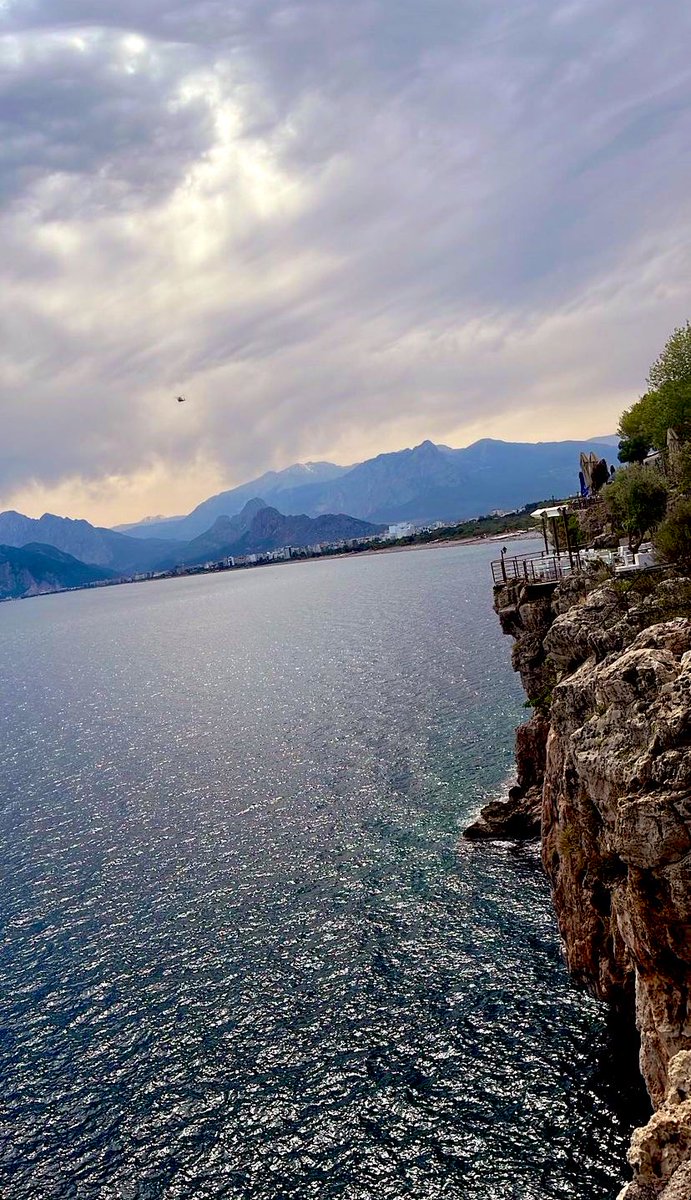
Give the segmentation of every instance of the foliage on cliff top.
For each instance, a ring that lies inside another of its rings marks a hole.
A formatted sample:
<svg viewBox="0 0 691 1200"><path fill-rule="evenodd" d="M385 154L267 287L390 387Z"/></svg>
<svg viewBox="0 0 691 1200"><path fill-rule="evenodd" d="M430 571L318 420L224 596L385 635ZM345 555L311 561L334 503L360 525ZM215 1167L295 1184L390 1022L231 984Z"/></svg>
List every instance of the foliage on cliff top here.
<svg viewBox="0 0 691 1200"><path fill-rule="evenodd" d="M663 561L670 563L686 573L691 573L691 499L685 498L674 505L657 530L655 536L655 548Z"/></svg>
<svg viewBox="0 0 691 1200"><path fill-rule="evenodd" d="M667 341L662 351L651 367L648 376L648 383L652 389L658 389L668 383L691 383L691 324L688 320L685 325L674 329Z"/></svg>
<svg viewBox="0 0 691 1200"><path fill-rule="evenodd" d="M619 459L634 465L619 473L607 490L607 506L615 524L629 535L629 545L634 551L648 532L653 534L659 557L685 572L691 570L691 324L688 320L685 325L675 329L649 371L648 380L650 390L622 414L619 426L620 440ZM652 447L661 452L662 473L642 468L640 464Z"/></svg>
<svg viewBox="0 0 691 1200"><path fill-rule="evenodd" d="M660 472L635 464L618 473L606 490L606 504L614 522L628 534L630 549L635 552L649 532L653 530L664 518L667 504L668 488Z"/></svg>
<svg viewBox="0 0 691 1200"><path fill-rule="evenodd" d="M633 405L622 414L619 425L620 442L619 459L625 462L640 462L652 448L662 451L666 448L668 428L674 429L683 440L691 437L691 324L687 321L686 325L674 330L661 353L651 367L648 377L649 390Z"/></svg>
<svg viewBox="0 0 691 1200"><path fill-rule="evenodd" d="M621 461L641 461L652 448L662 452L666 448L668 428L675 429L684 440L691 435L691 380L683 381L669 381L656 390L648 392L635 404L623 413L619 424L620 442L619 457Z"/></svg>
<svg viewBox="0 0 691 1200"><path fill-rule="evenodd" d="M614 615L615 608L639 630L680 617L691 620L691 578L675 575L668 572L640 573L629 578L612 579L605 586L612 599L613 605L610 615L605 620L617 619Z"/></svg>

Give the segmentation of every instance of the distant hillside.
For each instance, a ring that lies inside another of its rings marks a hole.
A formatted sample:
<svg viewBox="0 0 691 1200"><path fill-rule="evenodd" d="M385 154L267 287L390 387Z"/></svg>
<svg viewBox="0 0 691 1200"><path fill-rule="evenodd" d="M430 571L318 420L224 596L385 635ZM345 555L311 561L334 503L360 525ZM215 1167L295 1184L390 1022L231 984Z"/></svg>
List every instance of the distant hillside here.
<svg viewBox="0 0 691 1200"><path fill-rule="evenodd" d="M158 562L158 569L166 569L179 564L192 565L226 556L229 552L224 547L234 544L251 526L256 514L267 507L264 500L255 497L246 503L241 512L232 517L223 516L217 518L213 525L202 534L180 547L178 543Z"/></svg>
<svg viewBox="0 0 691 1200"><path fill-rule="evenodd" d="M302 547L318 543L339 541L371 536L381 531L383 527L359 520L344 514L326 514L314 519L305 515L285 516L273 507L266 506L256 511L245 531L238 535L231 519L222 517L201 537L190 542L185 552L184 562L190 565L229 555L235 556L264 552L287 546Z"/></svg>
<svg viewBox="0 0 691 1200"><path fill-rule="evenodd" d="M171 549L170 543L153 539L145 541L118 533L112 530L93 526L89 522L45 514L39 519L32 519L14 511L0 512L0 544L17 547L35 543L54 547L82 562L111 568L115 572L127 574L150 569L163 553Z"/></svg>
<svg viewBox="0 0 691 1200"><path fill-rule="evenodd" d="M0 513L0 542L7 553L7 595L32 594L32 564L36 568L35 581L38 590L47 590L115 576L126 576L153 570L168 570L178 565L195 565L234 554L242 554L289 545L302 546L318 542L344 540L377 532L379 527L344 515L326 514L315 520L303 515L288 518L255 496L246 503L239 515L219 517L204 533L186 542L169 542L157 539L141 540L92 526L87 522L47 515L37 521L14 512ZM43 556L31 564L25 555L34 553ZM23 564L27 566L28 575L14 577ZM80 549L80 556L64 549L66 545ZM41 543L37 546L34 532L41 531Z"/></svg>
<svg viewBox="0 0 691 1200"><path fill-rule="evenodd" d="M82 587L88 584L113 577L114 572L106 568L89 565L49 545L30 544L20 548L0 544L0 599L26 597L74 587Z"/></svg>
<svg viewBox="0 0 691 1200"><path fill-rule="evenodd" d="M252 481L211 497L204 501L185 517L163 519L159 521L148 519L138 524L118 527L133 536L141 538L159 537L165 539L188 540L209 529L219 516L232 516L238 514L249 500L261 495L268 501L279 504L285 510L281 501L285 492L292 489L322 484L338 478L351 469L326 462L310 462L303 464L295 464L281 471L269 471Z"/></svg>
<svg viewBox="0 0 691 1200"><path fill-rule="evenodd" d="M523 444L484 439L464 449L456 450L427 441L412 449L378 456L359 465L337 480L317 487L294 489L283 494L282 505L286 511L305 511L313 515L323 511L347 511L358 517L373 521L410 520L414 521L455 520L481 515L496 508L512 509L540 496L565 496L578 492L579 457L581 450L593 450L601 457L612 459L612 446L587 442L529 443Z"/></svg>
<svg viewBox="0 0 691 1200"><path fill-rule="evenodd" d="M371 522L457 520L480 515L496 508L507 509L518 508L535 497L572 495L578 491L579 452L592 450L609 461L615 457L614 434L599 441L592 440L544 443L511 443L486 438L464 449L454 449L427 441L413 448L381 455L347 469L327 463L298 465L281 472L270 472L258 479L208 499L185 518L161 523L150 522L130 529L138 538L191 538L203 532L220 516L235 516L250 497L259 495L282 512L312 516L344 512Z"/></svg>
<svg viewBox="0 0 691 1200"><path fill-rule="evenodd" d="M176 539L150 536L160 523L140 525L137 537L46 513L38 521L14 512L0 513L0 545L19 547L32 543L54 546L84 564L94 564L124 575L169 568L178 564L192 565L232 554L250 553L290 544L298 546L363 536L392 521L453 523L494 511L520 508L532 500L566 496L578 492L579 452L589 449L611 462L614 448L603 442L509 443L486 438L460 451L427 441L411 449L380 455L348 469L325 463L306 464L262 476L268 492L251 483L211 498L181 520L168 522L168 528L178 530Z"/></svg>

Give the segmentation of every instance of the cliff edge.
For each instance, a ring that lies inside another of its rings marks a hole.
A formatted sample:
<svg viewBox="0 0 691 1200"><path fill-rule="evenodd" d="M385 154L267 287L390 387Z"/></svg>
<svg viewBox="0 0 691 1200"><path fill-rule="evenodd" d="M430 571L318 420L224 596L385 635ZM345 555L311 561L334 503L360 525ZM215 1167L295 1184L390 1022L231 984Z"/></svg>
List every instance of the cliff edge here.
<svg viewBox="0 0 691 1200"><path fill-rule="evenodd" d="M495 588L495 605L504 631L514 637L513 660L535 715L517 734L518 783L505 804L488 805L467 836L526 836L539 827L544 868L548 876L570 973L592 994L634 1018L641 1038L640 1065L655 1112L648 1126L634 1134L630 1157L636 1176L620 1195L627 1200L688 1200L691 1195L691 623L691 582L652 573L624 581L579 575L557 583L513 583Z"/></svg>

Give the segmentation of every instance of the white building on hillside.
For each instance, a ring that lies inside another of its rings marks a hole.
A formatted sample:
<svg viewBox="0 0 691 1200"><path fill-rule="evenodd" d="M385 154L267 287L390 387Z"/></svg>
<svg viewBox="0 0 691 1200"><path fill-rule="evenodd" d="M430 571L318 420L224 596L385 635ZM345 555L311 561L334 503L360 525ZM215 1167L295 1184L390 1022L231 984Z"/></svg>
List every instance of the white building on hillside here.
<svg viewBox="0 0 691 1200"><path fill-rule="evenodd" d="M387 537L391 539L401 539L413 535L415 531L414 526L409 522L401 522L399 523L389 525Z"/></svg>

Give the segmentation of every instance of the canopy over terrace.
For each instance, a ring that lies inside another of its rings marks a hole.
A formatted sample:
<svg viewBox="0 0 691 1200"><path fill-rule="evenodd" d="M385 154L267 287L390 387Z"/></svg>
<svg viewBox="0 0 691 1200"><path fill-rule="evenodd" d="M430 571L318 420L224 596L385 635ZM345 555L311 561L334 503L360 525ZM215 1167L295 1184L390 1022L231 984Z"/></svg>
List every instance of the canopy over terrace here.
<svg viewBox="0 0 691 1200"><path fill-rule="evenodd" d="M538 508L531 513L531 517L538 520L544 517L547 518L557 518L562 516L562 515L569 510L567 505L561 505L557 506Z"/></svg>
<svg viewBox="0 0 691 1200"><path fill-rule="evenodd" d="M572 555L572 547L567 515L569 510L568 505L564 504L538 508L531 513L532 518L541 522L545 549L545 553L550 553L550 548L548 538L548 521L551 526L554 548L558 553L560 544L559 522L563 523L563 540L570 559Z"/></svg>
<svg viewBox="0 0 691 1200"><path fill-rule="evenodd" d="M518 579L544 584L556 581L565 575L582 568L578 548L573 543L568 518L570 506L566 504L547 506L534 510L531 516L541 522L545 549L538 554L531 554L509 559L506 556L506 549L502 550L501 559L492 563L492 572L495 585ZM548 525L552 536L552 547L548 537Z"/></svg>

